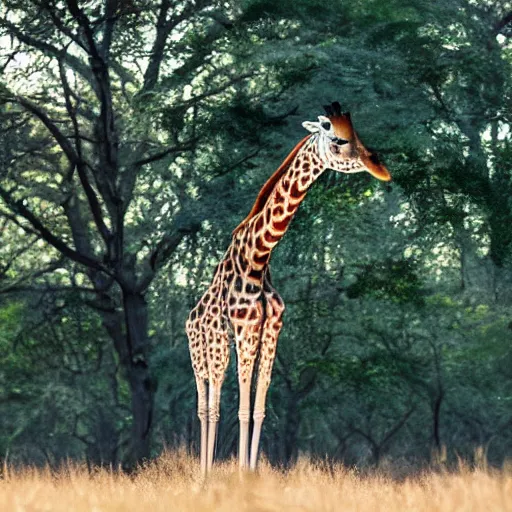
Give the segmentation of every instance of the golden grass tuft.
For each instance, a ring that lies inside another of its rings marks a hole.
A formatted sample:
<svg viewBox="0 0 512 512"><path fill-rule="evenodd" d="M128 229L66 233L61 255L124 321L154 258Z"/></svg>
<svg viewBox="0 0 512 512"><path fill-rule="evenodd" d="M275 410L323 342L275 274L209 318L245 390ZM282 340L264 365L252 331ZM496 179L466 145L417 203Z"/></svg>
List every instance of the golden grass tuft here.
<svg viewBox="0 0 512 512"><path fill-rule="evenodd" d="M304 511L416 511L512 511L512 474L507 470L499 472L484 468L471 470L463 467L456 473L432 472L398 481L380 474L364 476L340 466L334 468L302 460L290 471L278 471L263 461L258 474L239 474L235 461L219 464L206 483L201 482L197 461L182 453L169 453L148 464L136 474L128 475L102 469L90 473L85 467L71 464L57 472L46 469L27 469L16 470L5 468L3 477L0 481L0 511L5 512L60 512L181 511L281 511L285 510Z"/></svg>

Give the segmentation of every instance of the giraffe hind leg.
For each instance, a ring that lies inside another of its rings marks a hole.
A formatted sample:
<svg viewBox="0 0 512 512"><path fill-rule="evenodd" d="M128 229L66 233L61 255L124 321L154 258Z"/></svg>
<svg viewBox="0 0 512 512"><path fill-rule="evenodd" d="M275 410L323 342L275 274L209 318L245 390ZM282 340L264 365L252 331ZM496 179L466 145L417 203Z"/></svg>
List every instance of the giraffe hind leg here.
<svg viewBox="0 0 512 512"><path fill-rule="evenodd" d="M282 314L284 310L284 306L281 299L276 293L267 297L266 318L263 327L260 350L256 390L253 414L254 423L251 443L250 460L250 469L254 471L257 465L258 453L261 430L265 414L266 395L270 384L272 369L275 358L278 338L282 325Z"/></svg>
<svg viewBox="0 0 512 512"><path fill-rule="evenodd" d="M262 317L263 309L261 304L258 303L248 310L247 316L252 319L244 324L241 320L236 318L232 319L234 325L236 346L238 361L239 399L239 464L240 470L248 469L249 461L249 431L250 409L251 384L254 365L257 353L260 337L260 324Z"/></svg>
<svg viewBox="0 0 512 512"><path fill-rule="evenodd" d="M206 465L207 471L211 470L213 463L218 425L220 417L220 408L221 390L229 360L229 343L227 331L222 330L220 331L211 331L208 340L207 349L209 380L208 413L208 424Z"/></svg>
<svg viewBox="0 0 512 512"><path fill-rule="evenodd" d="M207 441L208 419L208 407L206 383L208 372L206 364L205 341L204 336L200 329L189 320L186 325L186 330L189 341L189 346L193 369L195 376L197 392L197 413L200 423L201 430L200 445L200 462L202 475L205 476L207 469Z"/></svg>

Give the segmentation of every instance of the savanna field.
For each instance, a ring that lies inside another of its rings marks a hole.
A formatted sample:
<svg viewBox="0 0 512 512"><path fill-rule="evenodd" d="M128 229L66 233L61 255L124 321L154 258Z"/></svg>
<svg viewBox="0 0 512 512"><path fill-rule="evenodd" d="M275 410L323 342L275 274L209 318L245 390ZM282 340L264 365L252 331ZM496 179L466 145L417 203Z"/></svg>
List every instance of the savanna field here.
<svg viewBox="0 0 512 512"><path fill-rule="evenodd" d="M302 459L290 471L279 471L262 462L258 474L239 474L236 462L220 463L206 483L201 482L197 461L183 454L166 454L132 476L103 469L94 471L72 464L56 472L46 469L26 469L14 470L4 466L0 484L0 510L21 512L28 511L95 511L211 511L237 510L258 511L419 511L512 511L512 472L509 468L499 471L483 467L470 469L461 465L456 472L431 471L412 477L397 479L381 474L365 475L341 466L330 467Z"/></svg>

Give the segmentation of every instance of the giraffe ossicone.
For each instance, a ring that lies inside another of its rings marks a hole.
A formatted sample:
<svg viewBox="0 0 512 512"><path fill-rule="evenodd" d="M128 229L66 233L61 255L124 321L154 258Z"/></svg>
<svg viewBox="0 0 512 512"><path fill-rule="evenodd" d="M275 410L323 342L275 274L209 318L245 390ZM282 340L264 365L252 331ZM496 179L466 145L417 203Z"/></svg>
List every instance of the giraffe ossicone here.
<svg viewBox="0 0 512 512"><path fill-rule="evenodd" d="M303 126L311 133L298 143L281 165L263 186L249 214L234 230L231 243L216 270L212 283L188 317L186 328L198 395L198 415L201 425L200 456L202 473L206 474L212 467L220 410L220 393L229 360L230 342L234 338L237 355L239 390L239 461L241 469L256 468L260 435L265 412L265 403L285 307L282 299L271 283L269 264L271 253L286 231L307 190L326 169L347 173L366 171L381 181L389 181L391 177L387 169L374 154L364 147L354 129L348 112L342 112L338 101L324 107L327 115L318 117L318 122L304 122ZM255 399L252 410L254 425L249 453L249 424L251 408L250 400L252 375L256 360L259 360Z"/></svg>

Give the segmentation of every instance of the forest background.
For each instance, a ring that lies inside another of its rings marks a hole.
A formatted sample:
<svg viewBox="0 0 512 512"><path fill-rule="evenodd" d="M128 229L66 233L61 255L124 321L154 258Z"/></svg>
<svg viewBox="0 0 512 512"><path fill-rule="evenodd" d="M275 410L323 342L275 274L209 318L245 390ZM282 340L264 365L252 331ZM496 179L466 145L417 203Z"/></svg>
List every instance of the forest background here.
<svg viewBox="0 0 512 512"><path fill-rule="evenodd" d="M158 0L2 0L0 16L0 461L53 465L70 458L97 464L129 467L168 448L198 449L195 387L184 328L185 317L211 279L216 264L229 243L231 231L247 213L261 185L305 133L300 123L322 114L322 104L337 100L348 110L363 141L377 150L394 177L390 186L365 175L343 176L328 172L315 184L272 258L273 279L287 305L262 437L263 451L272 463L289 464L302 453L362 467L392 465L414 469L435 460L482 457L499 466L512 454L512 74L512 4L501 0L368 0L320 2L316 0ZM237 452L237 383L233 356L223 391L218 455L224 458Z"/></svg>

